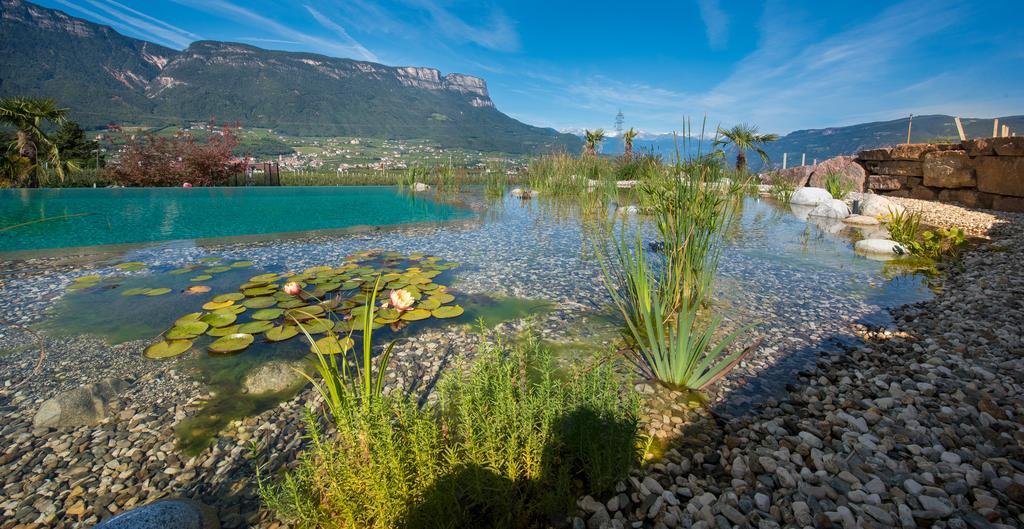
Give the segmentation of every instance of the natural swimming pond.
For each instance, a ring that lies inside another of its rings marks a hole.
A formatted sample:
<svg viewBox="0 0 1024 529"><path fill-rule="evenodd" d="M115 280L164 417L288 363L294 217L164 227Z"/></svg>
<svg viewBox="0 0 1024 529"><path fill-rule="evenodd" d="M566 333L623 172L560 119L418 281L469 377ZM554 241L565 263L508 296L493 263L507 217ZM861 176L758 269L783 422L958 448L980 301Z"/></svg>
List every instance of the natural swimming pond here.
<svg viewBox="0 0 1024 529"><path fill-rule="evenodd" d="M432 221L447 221L468 217L470 213L450 205L385 186L361 187L228 187L194 188L0 189L0 248L0 252L221 237L388 225Z"/></svg>
<svg viewBox="0 0 1024 529"><path fill-rule="evenodd" d="M459 264L430 278L426 284L442 285L464 311L454 318L416 320L395 329L382 323L382 339L403 338L394 371L443 368L449 355L466 355L467 341L452 344L453 328L472 328L481 318L487 326L529 317L533 331L562 355L611 350L617 334L597 263L593 260L589 222L574 204L552 199L486 198L478 187L432 197L403 195L390 188L313 190L315 196L364 196L413 206L428 219L407 213L409 224L353 233L315 232L299 236L266 234L261 240L236 241L195 239L142 243L71 265L57 258L10 259L3 263L7 278L17 281L20 288L0 290L0 298L16 321L30 322L57 342L49 348L67 347L66 356L85 350L96 351L69 379L87 381L128 371L160 370L172 365L188 368L216 396L202 399L201 410L178 432L187 446L200 447L229 421L273 407L291 392L258 397L240 392L245 375L272 359L299 360L310 349L300 336L280 344L264 338L266 325L253 321L257 310L285 308L292 300L283 297L262 308L246 300L276 296L287 273L297 274L310 285L341 285L325 293L343 292L347 281L367 278L381 266L401 275L422 267L414 263L374 264L371 270L342 269L352 256L371 249ZM811 221L770 199L745 198L736 231L731 232L720 264L719 299L730 322L757 324L765 343L728 382L736 388L728 400L739 411L779 391L794 373L813 362L815 352L845 337L851 321L885 322L885 308L929 298L930 292L923 277L887 273L887 265L854 255L852 242L863 235L855 228ZM246 295L233 306L245 309L227 326L250 323L257 340L236 354L211 354L206 349L220 331L204 328L189 351L168 359L145 359L143 352L182 317L200 311L217 296L234 293ZM258 189L259 201L271 204L296 200L292 211L299 216L313 210L295 197L274 201L274 192L291 197L289 189ZM276 274L272 291L245 291L264 288L257 277ZM108 367L94 360L119 355ZM282 314L273 313L274 326L281 326ZM437 214L459 222L438 222ZM330 277L315 277L326 266ZM114 353L102 344L120 344ZM132 360L123 368L125 353Z"/></svg>

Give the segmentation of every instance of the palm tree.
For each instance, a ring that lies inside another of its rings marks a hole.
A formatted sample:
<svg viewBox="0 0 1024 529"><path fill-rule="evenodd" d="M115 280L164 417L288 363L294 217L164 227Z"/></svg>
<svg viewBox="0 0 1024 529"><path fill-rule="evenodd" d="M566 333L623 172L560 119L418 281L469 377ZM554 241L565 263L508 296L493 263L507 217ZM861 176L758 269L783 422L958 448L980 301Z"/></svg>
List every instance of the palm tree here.
<svg viewBox="0 0 1024 529"><path fill-rule="evenodd" d="M593 131L585 130L585 139L586 153L590 155L596 156L596 149L599 144L605 140L605 133L603 129L599 128Z"/></svg>
<svg viewBox="0 0 1024 529"><path fill-rule="evenodd" d="M739 124L729 129L719 128L717 132L720 137L715 140L713 145L717 147L722 146L729 147L736 150L736 171L745 171L747 166L746 155L746 150L754 150L764 162L768 162L768 155L761 147L766 143L776 140L780 137L776 134L758 134L758 129L755 125Z"/></svg>
<svg viewBox="0 0 1024 529"><path fill-rule="evenodd" d="M67 120L67 110L58 107L54 100L15 97L0 100L0 124L9 126L15 129L15 136L9 147L10 154L17 156L24 165L17 179L17 184L27 187L39 187L39 174L44 167L40 165L40 161L49 166L60 179L64 179L65 170L75 167L62 159L55 142L51 140L44 130L45 124L61 125Z"/></svg>
<svg viewBox="0 0 1024 529"><path fill-rule="evenodd" d="M630 129L624 132L622 137L624 146L624 157L629 160L632 156L633 150L633 143L634 139L638 136L638 131L634 128L631 127Z"/></svg>

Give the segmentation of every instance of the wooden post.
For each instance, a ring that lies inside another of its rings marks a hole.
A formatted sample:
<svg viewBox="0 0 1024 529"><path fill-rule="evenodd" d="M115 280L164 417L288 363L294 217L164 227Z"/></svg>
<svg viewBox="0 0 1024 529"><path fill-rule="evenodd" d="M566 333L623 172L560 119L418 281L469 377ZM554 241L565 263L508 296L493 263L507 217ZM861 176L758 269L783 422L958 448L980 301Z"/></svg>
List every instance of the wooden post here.
<svg viewBox="0 0 1024 529"><path fill-rule="evenodd" d="M784 171L787 167L787 153L783 153L783 169Z"/></svg>
<svg viewBox="0 0 1024 529"><path fill-rule="evenodd" d="M1000 119L996 118L994 120L992 137L998 137L999 127L999 120Z"/></svg>
<svg viewBox="0 0 1024 529"><path fill-rule="evenodd" d="M906 143L910 145L911 138L912 122L913 114L910 114L909 117L908 125L907 138Z"/></svg>
<svg viewBox="0 0 1024 529"><path fill-rule="evenodd" d="M1009 137L1010 133L1008 125L1002 125L1002 137Z"/></svg>
<svg viewBox="0 0 1024 529"><path fill-rule="evenodd" d="M957 129L959 137L961 141L966 141L967 138L964 131L961 121L960 117L955 117L954 119Z"/></svg>
<svg viewBox="0 0 1024 529"><path fill-rule="evenodd" d="M806 153L803 153L801 157L801 166L807 165L806 164Z"/></svg>

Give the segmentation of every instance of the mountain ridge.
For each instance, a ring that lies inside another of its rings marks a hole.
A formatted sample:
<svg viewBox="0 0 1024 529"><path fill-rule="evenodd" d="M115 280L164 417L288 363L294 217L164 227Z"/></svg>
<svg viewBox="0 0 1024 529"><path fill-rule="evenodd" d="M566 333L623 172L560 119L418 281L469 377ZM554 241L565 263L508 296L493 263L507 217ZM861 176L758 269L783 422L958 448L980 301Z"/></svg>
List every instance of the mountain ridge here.
<svg viewBox="0 0 1024 529"><path fill-rule="evenodd" d="M0 96L52 97L70 108L72 118L93 129L112 121L143 125L172 125L215 118L229 123L237 121L247 126L273 128L287 134L311 136L367 136L435 140L445 146L518 153L579 149L582 143L573 136L519 122L496 109L483 78L460 73L442 74L437 68L386 65L307 52L269 50L242 43L199 40L181 51L122 35L115 29L21 0L0 0Z"/></svg>

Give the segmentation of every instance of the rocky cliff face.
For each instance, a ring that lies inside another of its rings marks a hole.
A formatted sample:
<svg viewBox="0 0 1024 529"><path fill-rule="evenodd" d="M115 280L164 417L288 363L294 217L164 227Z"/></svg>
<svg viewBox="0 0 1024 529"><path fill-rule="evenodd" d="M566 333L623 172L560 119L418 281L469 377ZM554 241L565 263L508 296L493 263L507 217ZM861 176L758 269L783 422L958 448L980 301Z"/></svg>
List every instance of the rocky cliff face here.
<svg viewBox="0 0 1024 529"><path fill-rule="evenodd" d="M208 118L276 129L286 133L316 135L357 135L434 139L445 145L513 152L556 149L579 150L580 139L518 122L496 110L482 78L423 67L398 67L308 53L273 51L238 43L199 41L180 51L120 35L115 30L20 0L0 0L0 97L18 95L53 97L71 109L73 118L88 126L101 126L112 121L135 124L172 124Z"/></svg>

